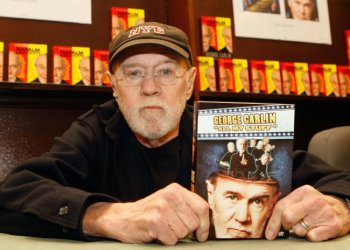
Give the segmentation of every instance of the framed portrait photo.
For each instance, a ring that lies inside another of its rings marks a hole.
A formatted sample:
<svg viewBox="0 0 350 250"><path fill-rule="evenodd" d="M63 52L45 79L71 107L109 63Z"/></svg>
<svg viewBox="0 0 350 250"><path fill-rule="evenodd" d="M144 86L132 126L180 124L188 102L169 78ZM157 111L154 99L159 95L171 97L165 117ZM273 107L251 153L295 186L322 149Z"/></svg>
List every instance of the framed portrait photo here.
<svg viewBox="0 0 350 250"><path fill-rule="evenodd" d="M331 44L331 33L329 19L328 5L327 0L232 0L235 26L235 34L239 37L245 37L267 39L302 42L325 44Z"/></svg>

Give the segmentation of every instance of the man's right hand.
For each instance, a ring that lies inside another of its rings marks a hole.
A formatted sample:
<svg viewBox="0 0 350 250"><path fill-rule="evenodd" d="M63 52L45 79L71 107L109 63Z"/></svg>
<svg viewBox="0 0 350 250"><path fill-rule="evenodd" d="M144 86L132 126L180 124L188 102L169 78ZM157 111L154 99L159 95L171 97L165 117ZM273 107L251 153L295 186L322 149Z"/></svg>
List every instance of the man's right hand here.
<svg viewBox="0 0 350 250"><path fill-rule="evenodd" d="M202 242L207 240L209 229L209 207L207 202L201 197L177 184L171 184L166 187L143 199L130 203L112 203L102 202L94 203L86 209L83 219L83 231L86 235L107 237L128 243L143 243L157 241L166 245L174 245L180 240L185 238L195 231L198 240Z"/></svg>

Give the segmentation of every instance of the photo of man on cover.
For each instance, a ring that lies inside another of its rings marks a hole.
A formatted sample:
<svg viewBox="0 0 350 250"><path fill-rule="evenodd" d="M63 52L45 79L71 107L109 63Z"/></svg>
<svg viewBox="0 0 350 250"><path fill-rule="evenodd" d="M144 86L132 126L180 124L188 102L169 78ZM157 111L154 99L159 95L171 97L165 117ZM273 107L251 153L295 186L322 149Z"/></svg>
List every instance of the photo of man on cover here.
<svg viewBox="0 0 350 250"><path fill-rule="evenodd" d="M279 197L278 182L272 179L258 180L254 180L235 178L231 174L224 171L218 171L212 173L207 180L208 200L212 215L212 222L214 230L215 238L221 238L225 239L232 238L261 238L265 236L263 234L265 225L272 212L274 205Z"/></svg>
<svg viewBox="0 0 350 250"><path fill-rule="evenodd" d="M286 8L286 17L292 19L296 20L309 21L318 21L318 16L317 1L315 0L285 0Z"/></svg>
<svg viewBox="0 0 350 250"><path fill-rule="evenodd" d="M236 139L236 147L226 148L230 153L230 159L225 158L227 151L220 158L219 165L213 168L205 181L207 196L211 214L211 228L210 237L217 239L252 238L264 238L264 229L275 205L282 193L279 182L281 178L276 179L272 163L275 159L272 156L272 151L276 150L275 145L271 145L270 139L266 137L262 138L257 142L255 147L251 149L252 153L248 152L247 148L248 138L241 137ZM226 145L233 144L233 141L229 141ZM221 164L223 160L227 164ZM261 150L260 154L256 153ZM275 156L278 158L279 153Z"/></svg>

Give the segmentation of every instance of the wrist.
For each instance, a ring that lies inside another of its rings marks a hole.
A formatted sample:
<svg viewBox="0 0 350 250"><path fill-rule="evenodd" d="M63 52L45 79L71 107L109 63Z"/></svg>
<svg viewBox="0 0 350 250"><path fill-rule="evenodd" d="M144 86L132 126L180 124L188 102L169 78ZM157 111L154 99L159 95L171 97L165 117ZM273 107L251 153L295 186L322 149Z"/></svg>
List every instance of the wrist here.
<svg viewBox="0 0 350 250"><path fill-rule="evenodd" d="M344 196L328 195L336 199L341 202L350 210L350 197Z"/></svg>
<svg viewBox="0 0 350 250"><path fill-rule="evenodd" d="M87 207L83 219L83 226L82 230L84 235L90 237L104 237L118 240L124 242L130 242L130 233L125 230L130 223L130 217L128 213L131 211L132 206L130 206L130 203L108 202L98 202L94 203Z"/></svg>
<svg viewBox="0 0 350 250"><path fill-rule="evenodd" d="M104 211L113 203L105 202L97 202L89 205L86 209L83 217L82 228L83 234L87 236L104 236L101 234L97 232L99 231L97 226L100 215L103 214L103 210Z"/></svg>
<svg viewBox="0 0 350 250"><path fill-rule="evenodd" d="M350 198L345 196L339 197L340 196L328 195L341 203L341 206L334 206L336 213L341 220L343 225L343 230L340 231L340 236L344 235L350 232Z"/></svg>

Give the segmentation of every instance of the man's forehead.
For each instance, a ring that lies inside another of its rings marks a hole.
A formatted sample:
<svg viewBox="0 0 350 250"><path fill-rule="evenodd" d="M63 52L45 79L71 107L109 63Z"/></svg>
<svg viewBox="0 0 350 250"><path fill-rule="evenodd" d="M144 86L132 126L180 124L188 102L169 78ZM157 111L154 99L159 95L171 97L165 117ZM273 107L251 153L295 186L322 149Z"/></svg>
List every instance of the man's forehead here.
<svg viewBox="0 0 350 250"><path fill-rule="evenodd" d="M140 58L150 58L154 59L155 56L158 56L159 58L163 57L165 61L166 60L172 60L176 62L186 61L186 59L182 57L182 56L171 50L161 46L156 46L152 45L154 46L144 46L140 48L131 49L124 52L117 58L114 64L114 66L123 64L126 62L136 61Z"/></svg>
<svg viewBox="0 0 350 250"><path fill-rule="evenodd" d="M176 62L176 59L171 55L169 55L161 53L155 53L149 52L151 53L145 53L132 55L124 59L121 63L122 64L124 64L126 62L133 62L152 61L163 61Z"/></svg>
<svg viewBox="0 0 350 250"><path fill-rule="evenodd" d="M185 60L181 60L174 58L172 58L162 54L146 54L146 56L142 55L136 55L133 57L129 57L119 63L116 63L113 67L113 72L122 67L124 68L127 67L144 67L148 68L151 67L155 67L166 64L172 64L176 66L176 65L182 67L186 67L186 62Z"/></svg>
<svg viewBox="0 0 350 250"><path fill-rule="evenodd" d="M217 184L217 188L220 187L222 192L227 192L238 193L246 197L250 197L258 195L262 195L271 194L275 192L277 187L276 184L270 185L272 184L269 184L265 181L257 181L238 179L233 178L229 177L220 176L218 179Z"/></svg>

